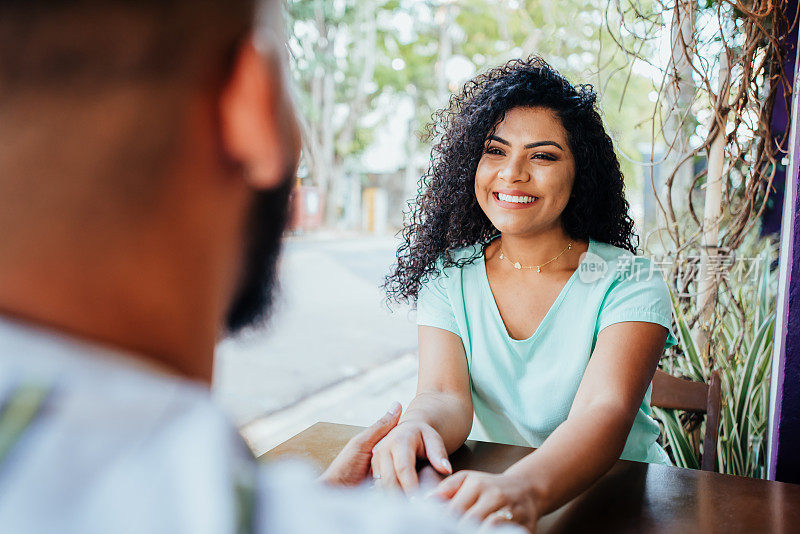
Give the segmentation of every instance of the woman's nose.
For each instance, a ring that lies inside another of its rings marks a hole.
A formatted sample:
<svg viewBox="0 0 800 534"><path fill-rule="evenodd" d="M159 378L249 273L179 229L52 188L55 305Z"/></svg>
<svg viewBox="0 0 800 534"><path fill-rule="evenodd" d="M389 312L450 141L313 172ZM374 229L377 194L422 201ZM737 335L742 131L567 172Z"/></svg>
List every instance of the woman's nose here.
<svg viewBox="0 0 800 534"><path fill-rule="evenodd" d="M498 177L504 181L511 183L515 183L526 182L530 180L530 176L523 162L518 159L511 159L498 171Z"/></svg>

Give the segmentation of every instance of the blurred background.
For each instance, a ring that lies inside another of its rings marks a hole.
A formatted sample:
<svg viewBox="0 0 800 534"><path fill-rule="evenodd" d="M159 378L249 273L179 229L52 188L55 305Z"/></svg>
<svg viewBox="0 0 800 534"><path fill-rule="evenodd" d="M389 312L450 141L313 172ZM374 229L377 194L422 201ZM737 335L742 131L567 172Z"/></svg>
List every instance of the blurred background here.
<svg viewBox="0 0 800 534"><path fill-rule="evenodd" d="M713 368L724 370L730 396L751 370L746 354L755 354L759 369L769 368L773 339L752 338L774 320L777 254L788 125L785 103L796 43L784 42L794 15L783 3L756 14L739 5L711 0L559 0L283 0L288 50L304 144L280 274L282 288L269 325L218 345L213 389L258 455L319 420L367 425L383 414L394 399L406 404L414 395L417 368L414 311L407 306L388 307L380 285L393 264L400 229L429 162L431 142L424 134L433 113L472 76L514 58L540 55L575 84L591 83L599 95L598 105L621 162L632 216L644 253L666 254L673 271L665 276L687 334L661 363L667 372L703 381ZM719 471L763 477L769 373L761 372L749 404L722 422ZM697 294L704 280L685 276L684 264L707 266L723 249L764 261L752 282L714 282L703 301ZM673 456L680 446L698 455L698 424L676 418L668 449ZM713 179L724 188L713 203L705 202L710 156L725 162ZM731 446L744 421L755 421L737 449ZM742 310L735 318L724 310Z"/></svg>

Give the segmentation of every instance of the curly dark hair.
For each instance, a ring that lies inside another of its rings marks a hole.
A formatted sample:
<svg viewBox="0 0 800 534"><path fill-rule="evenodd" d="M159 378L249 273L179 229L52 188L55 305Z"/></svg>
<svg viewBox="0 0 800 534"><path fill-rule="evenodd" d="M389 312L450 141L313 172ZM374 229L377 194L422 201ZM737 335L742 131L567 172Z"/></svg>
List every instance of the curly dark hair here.
<svg viewBox="0 0 800 534"><path fill-rule="evenodd" d="M556 113L566 131L575 162L576 174L571 196L560 218L565 232L575 240L593 239L635 252L638 241L624 194L624 181L612 142L595 107L597 96L590 84L574 86L540 57L534 56L525 59L517 59L481 74L465 84L460 93L451 96L448 107L435 112L427 129L428 139L435 139L429 168L420 180L417 199L409 204L408 223L402 231L403 242L396 252L397 263L383 285L391 301L415 302L421 286L436 269L436 261L443 257L443 267L455 265L461 267L480 258L490 238L498 232L480 208L474 192L475 173L487 140L508 110L517 107L545 107ZM470 257L454 260L451 251L482 242L483 248Z"/></svg>

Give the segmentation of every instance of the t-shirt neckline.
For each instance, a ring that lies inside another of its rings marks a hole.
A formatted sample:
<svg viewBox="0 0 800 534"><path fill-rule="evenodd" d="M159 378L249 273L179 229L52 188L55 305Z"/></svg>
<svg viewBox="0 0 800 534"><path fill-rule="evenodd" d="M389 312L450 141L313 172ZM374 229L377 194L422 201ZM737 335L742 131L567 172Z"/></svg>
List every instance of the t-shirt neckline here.
<svg viewBox="0 0 800 534"><path fill-rule="evenodd" d="M486 267L485 246L480 258L481 282L487 297L495 319L507 340L516 343L532 343L538 337L546 324L550 321L552 316L556 313L577 276L581 265L586 258L582 259L563 287L534 332L527 339L516 339L511 336L505 323L502 318L494 295L489 282ZM594 241L590 237L586 254L593 251ZM500 236L493 236L489 243Z"/></svg>

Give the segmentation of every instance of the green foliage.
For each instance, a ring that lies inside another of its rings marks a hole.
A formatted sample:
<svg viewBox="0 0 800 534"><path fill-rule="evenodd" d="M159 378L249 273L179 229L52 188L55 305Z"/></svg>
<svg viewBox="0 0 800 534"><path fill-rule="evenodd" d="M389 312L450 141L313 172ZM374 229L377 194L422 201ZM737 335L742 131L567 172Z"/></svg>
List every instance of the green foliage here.
<svg viewBox="0 0 800 534"><path fill-rule="evenodd" d="M688 468L699 469L700 466L692 445L677 414L674 410L663 410L659 408L654 408L655 413L661 421L663 425L663 432L669 444L668 451L675 465Z"/></svg>
<svg viewBox="0 0 800 534"><path fill-rule="evenodd" d="M717 470L722 473L761 478L766 476L766 452L771 360L774 337L776 290L776 277L772 267L777 255L777 247L767 240L761 251L750 257L757 257L758 273L756 280L721 291L712 343L714 360L704 361L694 341L684 312L673 302L677 331L680 342L677 350L662 362L662 368L671 374L679 375L698 381L708 381L712 367L718 370L721 382L722 403L716 461ZM702 447L695 443L691 421L683 420L673 411L655 408L655 413L662 423L668 451L677 466L697 468L699 464L697 453ZM756 236L752 236L739 252L743 257L758 247ZM705 433L705 422L700 430Z"/></svg>

